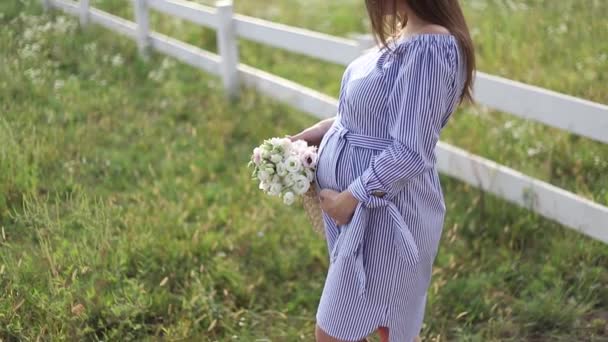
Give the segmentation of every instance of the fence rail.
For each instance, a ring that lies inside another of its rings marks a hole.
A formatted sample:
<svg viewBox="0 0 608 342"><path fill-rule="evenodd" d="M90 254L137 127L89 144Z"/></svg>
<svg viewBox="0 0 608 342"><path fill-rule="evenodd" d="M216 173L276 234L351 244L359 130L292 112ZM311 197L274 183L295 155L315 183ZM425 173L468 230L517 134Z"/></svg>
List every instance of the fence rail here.
<svg viewBox="0 0 608 342"><path fill-rule="evenodd" d="M149 7L163 13L177 17L205 27L217 29L218 23L217 12L215 8L189 2L176 0L148 0Z"/></svg>
<svg viewBox="0 0 608 342"><path fill-rule="evenodd" d="M66 0L41 0L46 8L57 8L81 18L81 24L86 25L85 18L137 41L144 56L148 48L175 58L197 68L222 77L228 95L237 96L240 82L316 117L327 118L335 115L338 103L336 99L314 90L264 71L238 62L237 36L341 65L347 65L373 44L371 38L363 36L356 39L347 39L232 13L232 3L225 1L217 2L217 8L195 4L181 0L136 0L137 23L88 7L88 0L81 0L80 4ZM608 208L575 194L440 141L436 149L439 171L537 213L602 242L608 243ZM476 101L486 106L604 143L608 143L608 106L503 78L478 72L474 94ZM148 8L207 27L217 29L220 55L209 52L148 29Z"/></svg>

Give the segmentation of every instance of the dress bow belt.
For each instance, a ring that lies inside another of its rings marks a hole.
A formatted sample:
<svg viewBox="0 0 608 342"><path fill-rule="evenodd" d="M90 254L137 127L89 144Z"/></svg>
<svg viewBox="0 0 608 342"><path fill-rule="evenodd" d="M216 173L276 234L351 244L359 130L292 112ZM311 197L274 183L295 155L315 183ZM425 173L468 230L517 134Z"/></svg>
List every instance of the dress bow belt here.
<svg viewBox="0 0 608 342"><path fill-rule="evenodd" d="M390 214L391 221L389 225L393 236L393 244L399 255L407 264L416 264L419 260L419 252L411 232L396 205L390 200L390 196L387 194L382 197L370 195L366 201L358 203L351 221L341 228L340 235L334 246L331 256L332 263L338 256L355 258L355 270L359 284L359 295L364 296L366 288L366 275L363 262L363 245L365 230L368 226L369 210L383 207L387 207ZM336 156L339 156L347 143L356 146L370 149L383 150L391 144L393 140L350 132L338 119L332 127L339 135ZM362 166L353 161L352 168L360 176ZM332 157L332 163L337 163L337 157ZM332 165L332 170L337 170L336 165Z"/></svg>

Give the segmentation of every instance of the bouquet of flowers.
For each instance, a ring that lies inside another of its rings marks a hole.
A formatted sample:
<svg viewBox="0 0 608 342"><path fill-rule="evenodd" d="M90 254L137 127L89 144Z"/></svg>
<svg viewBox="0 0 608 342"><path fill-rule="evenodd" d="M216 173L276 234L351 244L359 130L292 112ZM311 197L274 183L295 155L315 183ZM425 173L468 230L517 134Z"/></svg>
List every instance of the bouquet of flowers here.
<svg viewBox="0 0 608 342"><path fill-rule="evenodd" d="M316 188L313 184L317 162L317 146L309 146L303 139L292 142L290 138L275 138L265 140L260 146L254 148L248 167L253 167L252 178L259 181L259 189L271 196L279 197L287 205L292 205L298 198L302 198L302 202L308 217L312 224L315 231L322 234L324 226L319 198L316 192Z"/></svg>

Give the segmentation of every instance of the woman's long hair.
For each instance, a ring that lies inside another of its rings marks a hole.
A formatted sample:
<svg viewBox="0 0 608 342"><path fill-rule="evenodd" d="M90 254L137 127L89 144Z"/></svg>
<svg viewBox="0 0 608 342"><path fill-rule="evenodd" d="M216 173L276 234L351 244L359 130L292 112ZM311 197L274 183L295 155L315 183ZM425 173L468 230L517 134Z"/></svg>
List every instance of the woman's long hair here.
<svg viewBox="0 0 608 342"><path fill-rule="evenodd" d="M475 56L474 47L464 15L460 6L458 0L365 0L368 13L370 18L373 34L376 42L380 41L384 47L388 48L388 41L394 39L399 31L406 26L407 18L402 16L397 10L399 1L404 1L407 5L418 17L427 22L445 27L456 37L464 54L465 58L467 73L467 78L465 82L463 93L461 94L460 101L467 100L473 103L473 88L475 68Z"/></svg>

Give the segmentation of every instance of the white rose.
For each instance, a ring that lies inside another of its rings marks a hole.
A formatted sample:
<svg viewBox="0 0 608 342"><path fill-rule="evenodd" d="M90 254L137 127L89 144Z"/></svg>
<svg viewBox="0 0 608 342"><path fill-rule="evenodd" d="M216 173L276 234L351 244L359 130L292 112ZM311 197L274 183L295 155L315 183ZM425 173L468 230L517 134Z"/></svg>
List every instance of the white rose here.
<svg viewBox="0 0 608 342"><path fill-rule="evenodd" d="M276 196L278 196L280 193L282 189L282 185L279 183L274 182L272 183L271 183L269 191L271 195Z"/></svg>
<svg viewBox="0 0 608 342"><path fill-rule="evenodd" d="M311 169L305 169L305 174L310 183L311 182L314 180L315 172Z"/></svg>
<svg viewBox="0 0 608 342"><path fill-rule="evenodd" d="M274 137L270 139L269 140L272 146L280 146L281 144L281 138L275 137Z"/></svg>
<svg viewBox="0 0 608 342"><path fill-rule="evenodd" d="M277 174L282 177L285 177L288 173L283 162L280 162L276 164L276 174Z"/></svg>
<svg viewBox="0 0 608 342"><path fill-rule="evenodd" d="M295 174L291 173L287 173L283 178L285 186L292 186L295 182Z"/></svg>
<svg viewBox="0 0 608 342"><path fill-rule="evenodd" d="M291 148L292 153L297 155L298 157L302 155L306 150L306 149L305 145L304 147L300 145L301 146L292 146L292 150Z"/></svg>
<svg viewBox="0 0 608 342"><path fill-rule="evenodd" d="M282 153L285 151L284 144L281 138L280 138L274 137L276 138L272 138L269 140L270 150L274 153Z"/></svg>
<svg viewBox="0 0 608 342"><path fill-rule="evenodd" d="M282 138L281 143L281 144L285 151L288 151L292 146L292 141L288 138Z"/></svg>
<svg viewBox="0 0 608 342"><path fill-rule="evenodd" d="M301 195L305 193L309 190L310 186L310 182L306 176L300 175L296 175L294 178L295 181L293 185L293 188L296 193L296 194Z"/></svg>
<svg viewBox="0 0 608 342"><path fill-rule="evenodd" d="M262 149L261 154L262 158L264 159L268 159L270 157L271 153L270 151L266 149Z"/></svg>
<svg viewBox="0 0 608 342"><path fill-rule="evenodd" d="M300 160L297 156L289 156L285 161L285 166L287 170L288 171L293 173L298 172L302 169L302 164Z"/></svg>
<svg viewBox="0 0 608 342"><path fill-rule="evenodd" d="M259 185L259 189L263 190L264 192L268 191L270 187L270 183L266 181L261 181Z"/></svg>
<svg viewBox="0 0 608 342"><path fill-rule="evenodd" d="M281 178L280 176L275 174L275 175L272 176L272 178L271 182L274 183L281 183Z"/></svg>
<svg viewBox="0 0 608 342"><path fill-rule="evenodd" d="M281 154L275 153L276 154L272 154L270 158L271 161L276 164L282 161L283 157Z"/></svg>
<svg viewBox="0 0 608 342"><path fill-rule="evenodd" d="M289 205L293 204L295 200L295 196L293 192L289 191L283 195L283 200L285 204Z"/></svg>
<svg viewBox="0 0 608 342"><path fill-rule="evenodd" d="M261 181L265 181L269 180L270 176L270 175L267 171L263 170L260 170L257 174L258 179Z"/></svg>
<svg viewBox="0 0 608 342"><path fill-rule="evenodd" d="M299 151L306 149L308 146L305 140L300 139L292 143L292 148L296 149L297 150L301 150Z"/></svg>

